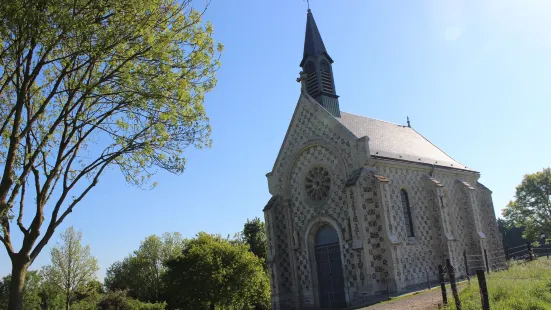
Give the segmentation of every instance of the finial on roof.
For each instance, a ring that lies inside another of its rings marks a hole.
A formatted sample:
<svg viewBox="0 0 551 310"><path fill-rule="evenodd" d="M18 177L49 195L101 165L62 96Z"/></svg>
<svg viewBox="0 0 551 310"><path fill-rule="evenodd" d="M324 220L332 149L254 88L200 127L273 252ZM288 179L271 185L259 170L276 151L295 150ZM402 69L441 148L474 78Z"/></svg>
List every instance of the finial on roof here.
<svg viewBox="0 0 551 310"><path fill-rule="evenodd" d="M411 127L409 117L408 115L407 117L407 125L410 129Z"/></svg>
<svg viewBox="0 0 551 310"><path fill-rule="evenodd" d="M311 12L309 4L309 0L305 0L307 1L308 9L308 13L310 13Z"/></svg>

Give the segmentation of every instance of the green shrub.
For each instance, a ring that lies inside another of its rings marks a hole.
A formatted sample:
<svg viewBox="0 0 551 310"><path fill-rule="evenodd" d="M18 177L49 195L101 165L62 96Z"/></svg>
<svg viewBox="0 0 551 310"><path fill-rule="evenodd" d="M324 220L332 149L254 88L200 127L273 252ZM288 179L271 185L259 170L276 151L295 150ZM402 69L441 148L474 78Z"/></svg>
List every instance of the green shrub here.
<svg viewBox="0 0 551 310"><path fill-rule="evenodd" d="M166 306L165 302L152 304L153 303L145 303L131 298L126 295L126 291L116 291L114 292L109 292L104 295L98 305L97 309L106 310L164 310Z"/></svg>

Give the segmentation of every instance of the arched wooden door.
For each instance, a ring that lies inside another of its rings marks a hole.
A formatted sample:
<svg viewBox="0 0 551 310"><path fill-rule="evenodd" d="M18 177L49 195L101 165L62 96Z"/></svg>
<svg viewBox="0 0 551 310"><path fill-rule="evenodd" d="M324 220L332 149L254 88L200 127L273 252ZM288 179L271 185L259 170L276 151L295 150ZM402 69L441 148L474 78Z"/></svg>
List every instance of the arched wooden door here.
<svg viewBox="0 0 551 310"><path fill-rule="evenodd" d="M345 308L346 304L344 288L344 283L339 242L338 235L334 228L329 225L323 225L318 231L315 237L315 253L317 268L320 307L324 309L336 309Z"/></svg>

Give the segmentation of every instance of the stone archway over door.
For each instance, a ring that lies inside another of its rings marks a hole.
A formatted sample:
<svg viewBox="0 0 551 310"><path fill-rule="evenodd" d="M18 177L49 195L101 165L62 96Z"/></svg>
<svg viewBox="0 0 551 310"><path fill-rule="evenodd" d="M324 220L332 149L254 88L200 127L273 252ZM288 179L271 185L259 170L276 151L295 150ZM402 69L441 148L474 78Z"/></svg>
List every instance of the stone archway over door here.
<svg viewBox="0 0 551 310"><path fill-rule="evenodd" d="M317 273L319 293L319 304L322 309L338 309L346 307L343 273L338 235L334 228L329 225L323 225L318 231L315 237L315 254L317 269Z"/></svg>

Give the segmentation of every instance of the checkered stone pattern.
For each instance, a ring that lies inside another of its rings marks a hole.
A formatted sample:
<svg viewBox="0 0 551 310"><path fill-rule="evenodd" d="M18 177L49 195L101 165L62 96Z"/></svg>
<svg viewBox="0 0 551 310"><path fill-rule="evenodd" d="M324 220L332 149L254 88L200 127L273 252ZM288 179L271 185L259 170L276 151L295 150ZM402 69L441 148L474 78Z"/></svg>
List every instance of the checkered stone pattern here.
<svg viewBox="0 0 551 310"><path fill-rule="evenodd" d="M436 176L444 186L444 190L448 198L449 209L451 222L450 222L455 240L449 244L450 258L451 263L454 267L457 275L462 275L466 274L463 252L472 253L478 253L476 241L474 237L476 233L476 228L474 222L474 216L463 184L459 182L457 176L441 174ZM473 179L468 179L469 184L473 184L477 180Z"/></svg>
<svg viewBox="0 0 551 310"><path fill-rule="evenodd" d="M290 248L289 242L291 239L288 233L288 224L289 222L287 218L284 205L280 205L273 209L273 214L272 223L274 231L275 256L274 262L276 265L278 289L280 304L281 309L294 309L283 305L285 304L294 305L293 296L293 279Z"/></svg>
<svg viewBox="0 0 551 310"><path fill-rule="evenodd" d="M345 203L345 198L343 190L346 181L346 177L338 167L338 158L326 148L321 146L313 146L304 151L299 157L295 163L291 179L291 193L293 205L292 211L293 225L298 232L302 241L308 223L318 216L328 216L336 221L340 225L343 236L345 233L344 228L344 224L349 215ZM320 166L325 168L329 171L331 178L331 186L330 193L327 200L321 203L311 202L308 198L305 190L304 179L308 170L316 166Z"/></svg>
<svg viewBox="0 0 551 310"><path fill-rule="evenodd" d="M383 281L389 276L388 267L387 250L385 246L384 234L382 222L382 209L375 177L371 174L367 174L359 179L359 199L361 206L356 206L361 212L360 218L363 219L364 235L367 242L367 247L363 250L367 252L367 261L362 263L367 265L366 283L375 292L380 292L386 289L386 285Z"/></svg>
<svg viewBox="0 0 551 310"><path fill-rule="evenodd" d="M353 149L356 138L349 132L323 108L317 104L313 104L306 100L301 100L298 104L285 140L273 170L273 173L276 178L278 191L283 194L287 180L287 172L294 158L309 141L316 140L322 140L338 148L339 155L345 160L340 168L344 170L352 171L355 158Z"/></svg>
<svg viewBox="0 0 551 310"><path fill-rule="evenodd" d="M488 255L492 269L497 268L502 268L506 266L505 255L501 235L499 231L495 214L491 193L488 189L481 184L477 185L477 198L479 202L478 204L481 212L482 222L485 229L484 231L486 235L486 244Z"/></svg>
<svg viewBox="0 0 551 310"><path fill-rule="evenodd" d="M361 211L356 209L356 196L355 191L353 187L349 187L345 190L344 194L346 198L345 203L345 207L349 210L351 210L351 229L352 239L355 241L362 241L363 234L361 230L360 215Z"/></svg>
<svg viewBox="0 0 551 310"><path fill-rule="evenodd" d="M440 263L444 261L447 254L446 238L443 234L443 229L440 217L441 217L441 212L440 210L441 206L440 201L436 200L436 193L434 187L427 187L427 194L428 204L432 218L432 226L431 232L433 236L433 241L432 245L435 250L435 260ZM437 276L436 268L433 274Z"/></svg>
<svg viewBox="0 0 551 310"><path fill-rule="evenodd" d="M346 259L344 263L345 273L344 279L348 282L347 284L349 289L355 291L358 285L358 277L357 273L358 267L358 263L356 255L356 251L353 250L352 245L353 240L358 239L357 224L357 220L355 223L353 218L357 218L356 211L353 207L353 200L350 200L350 190L347 191L345 187L343 190L343 195L345 198L343 202L343 208L349 211L351 241L347 240L343 245L342 250Z"/></svg>
<svg viewBox="0 0 551 310"><path fill-rule="evenodd" d="M345 274L344 278L347 285L349 289L355 291L357 286L358 277L356 273L358 262L356 257L356 253L351 247L350 243L347 242L343 244L342 250L345 258L344 266L345 268Z"/></svg>
<svg viewBox="0 0 551 310"><path fill-rule="evenodd" d="M303 246L303 248L296 251L296 255L298 263L298 273L300 281L301 289L304 290L309 291L312 289L311 284L311 279L308 256L306 251ZM314 267L316 266L311 266Z"/></svg>
<svg viewBox="0 0 551 310"><path fill-rule="evenodd" d="M377 173L385 176L390 182L389 186L390 190L393 213L400 217L396 222L402 224L394 228L399 239L407 245L402 248L400 263L403 269L403 275L406 286L410 286L422 283L426 283L427 272L429 272L429 277L436 279L437 273L435 268L438 264L439 254L439 249L441 242L439 235L439 218L435 211L434 205L431 201L430 197L430 193L427 189L425 178L426 173L420 171L407 169L399 167L378 167ZM408 194L414 230L414 238L408 237L405 229L405 222L400 191L404 189Z"/></svg>
<svg viewBox="0 0 551 310"><path fill-rule="evenodd" d="M310 222L321 216L329 217L337 222L341 231L341 235L345 236L345 227L346 219L350 216L345 203L346 199L344 188L346 177L339 168L339 161L335 154L323 146L315 145L305 150L297 159L293 168L291 176L292 217L294 229L298 232L298 238L301 243L301 248L304 249L310 245L304 243L307 226ZM327 200L321 203L313 202L308 198L305 188L304 181L306 175L312 167L323 167L329 171L331 179L331 186L330 193ZM310 272L309 260L306 251L297 251L298 272L302 290L310 290L312 283ZM350 259L349 244L343 242L341 249L346 263Z"/></svg>
<svg viewBox="0 0 551 310"><path fill-rule="evenodd" d="M463 245L467 254L476 254L480 253L480 243L478 242L479 238L474 218L480 216L480 212L473 210L471 199L471 195L470 190L463 189L463 198L462 203L458 206L459 212L466 215L467 221L464 227L467 231ZM476 205L473 207L477 208L480 206Z"/></svg>

